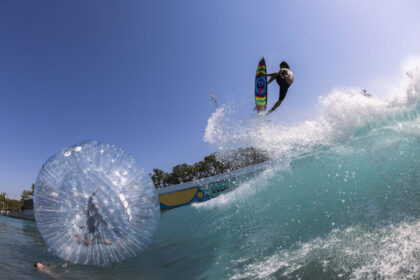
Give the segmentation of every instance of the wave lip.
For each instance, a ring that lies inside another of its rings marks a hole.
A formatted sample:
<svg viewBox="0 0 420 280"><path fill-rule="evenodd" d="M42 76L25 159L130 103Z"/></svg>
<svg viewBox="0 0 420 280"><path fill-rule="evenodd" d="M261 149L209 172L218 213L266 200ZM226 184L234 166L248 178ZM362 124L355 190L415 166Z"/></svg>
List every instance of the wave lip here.
<svg viewBox="0 0 420 280"><path fill-rule="evenodd" d="M281 125L274 121L266 121L266 119L253 118L246 120L238 116L237 111L241 108L236 108L232 105L222 105L209 117L203 138L204 141L212 145L219 151L225 151L244 146L250 146L265 150L271 154L274 158L310 152L313 148L322 145L332 145L345 143L362 131L366 131L387 126L396 127L407 121L411 122L415 121L418 129L418 116L420 112L420 57L415 57L406 60L402 66L402 77L397 86L389 93L374 93L370 97L362 94L359 88L345 88L335 89L325 96L319 96L318 101L319 112L315 118L303 121L299 125L289 126Z"/></svg>

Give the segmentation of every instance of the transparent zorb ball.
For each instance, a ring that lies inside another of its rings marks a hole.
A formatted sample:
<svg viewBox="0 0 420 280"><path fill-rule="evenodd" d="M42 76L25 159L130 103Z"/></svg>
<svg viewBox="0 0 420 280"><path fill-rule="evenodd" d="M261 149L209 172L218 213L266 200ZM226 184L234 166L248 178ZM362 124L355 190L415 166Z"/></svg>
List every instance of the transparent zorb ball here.
<svg viewBox="0 0 420 280"><path fill-rule="evenodd" d="M36 183L34 198L35 219L39 230L45 242L53 253L63 259L73 263L95 265L107 265L114 262L120 262L125 259L137 255L149 246L152 241L159 219L160 211L158 202L157 193L149 177L132 157L116 146L96 141L87 141L62 150L49 158L40 170Z"/></svg>

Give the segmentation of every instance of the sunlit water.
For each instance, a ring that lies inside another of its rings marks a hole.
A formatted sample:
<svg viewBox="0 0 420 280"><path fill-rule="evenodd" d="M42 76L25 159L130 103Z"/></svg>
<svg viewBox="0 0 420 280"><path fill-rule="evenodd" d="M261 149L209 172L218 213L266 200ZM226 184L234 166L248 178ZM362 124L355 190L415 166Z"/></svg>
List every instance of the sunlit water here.
<svg viewBox="0 0 420 280"><path fill-rule="evenodd" d="M416 279L420 273L420 70L418 59L406 64L404 71L408 73L398 92L386 99L361 96L357 90L335 91L320 100L320 116L294 127L282 127L269 122L255 124L258 120L234 122L234 110L223 106L210 117L204 139L221 151L244 144L268 149L275 163L267 170L242 183L235 189L206 202L180 208L162 213L155 237L150 247L139 256L107 267L73 265L63 268L62 261L52 256L44 244L34 222L0 217L0 270L4 279L15 279L17 274L23 279L43 278L47 276L36 271L32 262L39 261L50 265L59 278L72 279L345 279Z"/></svg>

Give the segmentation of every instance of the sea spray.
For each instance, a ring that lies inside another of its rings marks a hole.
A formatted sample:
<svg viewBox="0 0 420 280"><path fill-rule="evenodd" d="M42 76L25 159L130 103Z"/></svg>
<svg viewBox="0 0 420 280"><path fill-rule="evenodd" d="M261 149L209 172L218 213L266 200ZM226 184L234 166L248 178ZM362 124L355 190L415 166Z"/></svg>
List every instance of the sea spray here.
<svg viewBox="0 0 420 280"><path fill-rule="evenodd" d="M404 77L397 88L388 94L386 100L375 95L368 97L360 93L362 89L352 88L335 89L329 94L318 98L319 102L318 106L319 112L318 116L312 120L306 120L295 126L288 126L271 122L266 122L264 118L252 118L248 120L238 119L234 105L221 105L210 117L204 135L203 140L214 146L219 151L225 151L242 146L251 146L266 150L275 157L298 155L302 153L311 152L314 147L344 143L361 131L388 126L402 126L401 122L413 121L417 124L417 118L420 111L420 58L413 58L403 63Z"/></svg>
<svg viewBox="0 0 420 280"><path fill-rule="evenodd" d="M374 278L399 279L415 279L420 269L420 240L416 230L420 217L420 124L418 116L420 112L420 59L412 59L404 63L402 83L385 98L378 95L366 97L356 88L336 89L329 94L319 98L319 113L317 118L304 121L296 126L286 126L258 119L245 120L235 120L235 109L221 106L210 118L203 138L221 152L240 146L250 146L265 150L275 162L270 169L247 181L231 192L194 207L198 214L206 217L207 223L204 227L210 232L208 238L218 240L214 244L219 252L212 270L233 279L370 279Z"/></svg>

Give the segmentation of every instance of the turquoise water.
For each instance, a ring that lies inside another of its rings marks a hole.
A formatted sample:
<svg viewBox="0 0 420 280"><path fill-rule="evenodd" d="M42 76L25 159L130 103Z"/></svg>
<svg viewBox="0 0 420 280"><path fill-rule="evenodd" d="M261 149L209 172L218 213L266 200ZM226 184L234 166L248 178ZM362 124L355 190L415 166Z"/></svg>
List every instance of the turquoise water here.
<svg viewBox="0 0 420 280"><path fill-rule="evenodd" d="M210 118L204 139L221 150L244 144L266 147L275 162L269 169L240 183L238 187L209 201L180 208L162 213L156 235L152 244L141 256L107 267L73 265L63 268L62 262L48 252L33 222L0 217L0 242L2 279L15 279L17 274L23 279L44 279L47 275L34 270L32 263L39 260L52 267L53 273L64 279L416 279L420 274L420 106L420 70L419 63L410 69L411 77L397 92L396 96L367 98L353 91L336 91L320 100L320 117L293 127L285 127L269 122L259 126L258 135L253 132L253 121L236 123L234 127L219 115L234 114L223 107Z"/></svg>
<svg viewBox="0 0 420 280"><path fill-rule="evenodd" d="M166 212L162 214L157 234L151 247L141 256L111 267L97 267L73 265L63 268L60 260L51 256L44 244L34 222L0 217L0 246L3 257L0 262L0 270L7 279L13 279L16 272L24 279L42 278L47 276L34 270L32 264L37 260L52 266L53 272L67 279L111 279L116 278L135 279L368 279L385 276L408 279L416 277L420 264L420 160L419 138L404 135L384 128L355 139L346 146L323 148L315 154L292 160L287 168L276 166L251 179L232 191L207 202ZM386 144L373 145L386 138Z"/></svg>

